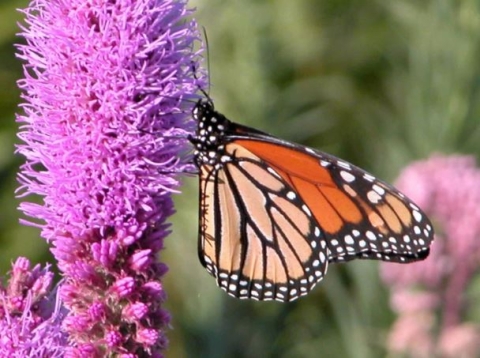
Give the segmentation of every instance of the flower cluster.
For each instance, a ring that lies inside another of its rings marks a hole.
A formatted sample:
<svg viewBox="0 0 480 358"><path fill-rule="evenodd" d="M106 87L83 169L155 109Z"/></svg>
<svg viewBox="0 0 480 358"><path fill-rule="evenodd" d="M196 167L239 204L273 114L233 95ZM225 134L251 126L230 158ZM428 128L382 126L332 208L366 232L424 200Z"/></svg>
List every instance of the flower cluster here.
<svg viewBox="0 0 480 358"><path fill-rule="evenodd" d="M434 223L437 234L429 257L424 261L405 266L401 265L383 264L381 273L384 281L390 286L392 292L391 299L392 308L399 316L390 334L389 347L392 351L407 353L413 357L430 357L435 355L445 357L474 357L480 349L480 325L468 321L469 310L467 289L480 268L480 169L476 166L474 157L464 156L435 156L427 160L414 163L404 170L397 182L398 188L411 198L427 213Z"/></svg>
<svg viewBox="0 0 480 358"><path fill-rule="evenodd" d="M32 268L29 261L25 258L19 257L13 265L8 284L0 286L0 330L2 334L0 341L0 357L63 357L63 353L67 340L67 336L61 329L62 315L59 302L56 296L55 292L51 293L53 276L49 269L41 269L39 264Z"/></svg>
<svg viewBox="0 0 480 358"><path fill-rule="evenodd" d="M189 110L199 88L205 86L205 76L198 70L202 52L193 47L200 37L195 23L187 18L190 13L184 0L106 1L80 0L33 0L25 12L26 20L21 32L27 44L19 46L19 57L25 61L25 78L18 83L24 93L23 114L17 117L22 126L19 136L23 142L17 150L28 159L21 169L19 195L42 195L43 205L25 201L19 208L42 230L42 236L54 245L52 251L65 278L59 293L69 313L62 324L72 343L66 355L88 357L112 355L139 356L158 354L167 344L164 332L170 317L162 307L165 296L161 280L168 268L155 260L168 231L166 220L174 211L171 194L179 184L174 174L185 170L189 164L184 155L187 144L186 137L191 125Z"/></svg>

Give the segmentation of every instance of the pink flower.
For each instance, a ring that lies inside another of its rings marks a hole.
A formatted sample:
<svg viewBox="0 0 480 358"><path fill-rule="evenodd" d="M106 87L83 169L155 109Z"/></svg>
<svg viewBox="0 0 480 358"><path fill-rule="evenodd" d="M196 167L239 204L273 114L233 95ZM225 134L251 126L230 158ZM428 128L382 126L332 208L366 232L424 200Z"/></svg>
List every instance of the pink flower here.
<svg viewBox="0 0 480 358"><path fill-rule="evenodd" d="M425 312L423 313L417 313L402 315L394 324L391 330L387 343L390 350L398 354L407 353L409 357L416 358L429 358L433 356L434 352L434 343L432 335L432 331L434 324L434 317L430 314Z"/></svg>
<svg viewBox="0 0 480 358"><path fill-rule="evenodd" d="M392 288L391 307L400 315L390 335L389 348L397 350L400 345L406 353L414 348L415 342L406 343L397 331L400 324L407 333L409 321L411 331L417 330L412 314L430 315L441 319L433 322L428 334L430 340L438 346L435 353L446 357L463 355L450 355L454 352L471 352L480 348L473 343L478 335L480 325L463 323L468 319L468 308L465 293L474 276L480 268L480 169L476 166L474 157L462 156L434 156L427 160L417 162L404 169L397 182L398 188L415 201L429 216L436 225L436 232L440 233L432 244L430 257L424 261L405 266L381 265L381 274L384 282ZM476 356L468 354L464 357Z"/></svg>
<svg viewBox="0 0 480 358"><path fill-rule="evenodd" d="M439 339L439 349L442 353L442 357L449 358L464 358L477 357L480 350L480 329L479 325L467 323L445 329Z"/></svg>

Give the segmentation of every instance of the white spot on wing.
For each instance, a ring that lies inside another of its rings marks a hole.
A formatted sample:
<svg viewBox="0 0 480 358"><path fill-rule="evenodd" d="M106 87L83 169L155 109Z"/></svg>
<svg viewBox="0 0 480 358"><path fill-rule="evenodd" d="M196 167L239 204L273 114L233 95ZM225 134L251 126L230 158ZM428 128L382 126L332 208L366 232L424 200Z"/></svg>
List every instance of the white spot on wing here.
<svg viewBox="0 0 480 358"><path fill-rule="evenodd" d="M410 202L410 207L413 209L418 211L419 209L415 204L411 203Z"/></svg>
<svg viewBox="0 0 480 358"><path fill-rule="evenodd" d="M364 174L364 179L366 179L366 180L371 182L375 181L375 177L374 177L371 175L367 173Z"/></svg>
<svg viewBox="0 0 480 358"><path fill-rule="evenodd" d="M417 222L421 222L422 218L422 214L419 211L413 210L413 215L415 219Z"/></svg>
<svg viewBox="0 0 480 358"><path fill-rule="evenodd" d="M343 161L339 160L337 160L337 164L338 166L348 170L351 170L351 166L347 163Z"/></svg>
<svg viewBox="0 0 480 358"><path fill-rule="evenodd" d="M376 235L371 231L367 231L366 234L365 234L368 239L374 241L377 239Z"/></svg>
<svg viewBox="0 0 480 358"><path fill-rule="evenodd" d="M375 183L372 187L372 189L380 195L384 195L385 194L385 190L383 188L376 184Z"/></svg>
<svg viewBox="0 0 480 358"><path fill-rule="evenodd" d="M306 205L302 205L302 210L309 216L311 216L311 213L309 209Z"/></svg>
<svg viewBox="0 0 480 358"><path fill-rule="evenodd" d="M355 176L349 172L347 172L342 170L341 172L340 170L340 174L343 180L349 183L353 182L355 180Z"/></svg>
<svg viewBox="0 0 480 358"><path fill-rule="evenodd" d="M376 192L372 190L372 191L367 192L367 197L369 201L373 204L377 204L381 199L381 196Z"/></svg>
<svg viewBox="0 0 480 358"><path fill-rule="evenodd" d="M346 235L345 238L345 243L349 245L353 245L354 244L354 240L353 239L350 235Z"/></svg>

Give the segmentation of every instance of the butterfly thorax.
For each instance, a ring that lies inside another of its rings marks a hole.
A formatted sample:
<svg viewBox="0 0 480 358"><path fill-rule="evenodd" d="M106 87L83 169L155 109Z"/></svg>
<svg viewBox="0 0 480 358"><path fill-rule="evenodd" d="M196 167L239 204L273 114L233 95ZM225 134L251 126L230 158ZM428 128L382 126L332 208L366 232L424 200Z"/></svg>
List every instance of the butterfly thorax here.
<svg viewBox="0 0 480 358"><path fill-rule="evenodd" d="M231 160L230 156L226 155L225 148L225 133L228 129L231 123L224 116L214 110L213 104L209 101L203 100L199 100L192 111L193 117L197 122L197 127L195 135L189 139L195 147L194 154L194 160L197 166L204 165L210 165L215 166L220 165Z"/></svg>

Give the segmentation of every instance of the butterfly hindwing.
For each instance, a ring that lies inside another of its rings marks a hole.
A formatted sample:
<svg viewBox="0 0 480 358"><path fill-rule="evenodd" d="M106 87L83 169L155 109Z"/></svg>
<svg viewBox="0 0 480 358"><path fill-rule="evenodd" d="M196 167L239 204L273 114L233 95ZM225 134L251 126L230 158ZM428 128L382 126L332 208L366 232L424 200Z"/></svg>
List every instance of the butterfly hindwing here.
<svg viewBox="0 0 480 358"><path fill-rule="evenodd" d="M233 296L252 299L290 301L309 292L325 274L328 262L328 250L326 241L321 237L321 232L301 198L295 195L290 186L272 168L248 151L234 144L227 144L226 152L233 158L220 168L204 167L201 176L201 211L203 219L200 229L199 252L202 261L209 272L216 277L219 286Z"/></svg>

